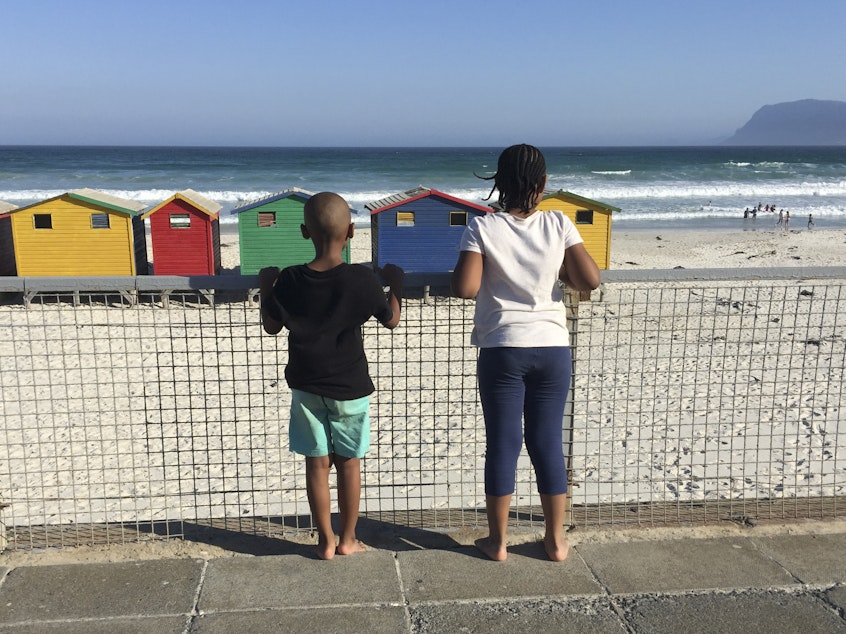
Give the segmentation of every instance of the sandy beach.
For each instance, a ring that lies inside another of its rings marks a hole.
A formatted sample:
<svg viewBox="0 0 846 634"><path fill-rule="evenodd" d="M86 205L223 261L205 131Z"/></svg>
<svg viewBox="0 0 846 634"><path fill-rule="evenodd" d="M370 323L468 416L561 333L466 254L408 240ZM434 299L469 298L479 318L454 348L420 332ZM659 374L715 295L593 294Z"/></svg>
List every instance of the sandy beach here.
<svg viewBox="0 0 846 634"><path fill-rule="evenodd" d="M9 455L0 461L6 522L16 525L287 515L307 513L301 461L288 452L284 421L289 396L282 375L286 355L274 338L261 335L255 306L240 302L166 309L156 304L128 308L96 301L75 307L50 301L27 308L11 302L0 306L3 323L12 324L11 336L0 343L3 437ZM637 287L621 284L582 310L586 322L580 326L573 469L578 503L645 502L808 495L809 481L818 495L842 495L845 481L835 457L845 451L838 430L843 423L842 292L826 301L823 287L812 300L797 296L795 285L763 286L752 300L743 283L683 291L668 306L643 300ZM483 426L475 392L475 350L467 344L473 303L448 298L407 302L404 323L392 334L365 333L377 387L371 452L365 461L363 512L466 508L481 505L480 474L484 451ZM612 269L807 267L846 265L846 231L614 232ZM521 458L515 504L534 504L531 467ZM223 267L232 275L238 268L237 233L222 232ZM370 262L369 228L359 228L352 243L352 261ZM748 330L751 314L771 306L789 316L761 314L769 325ZM789 443L789 457L762 446ZM783 363L790 363L790 383L783 382ZM758 444L738 444L737 436L754 438ZM731 296L738 286L745 293L739 301ZM787 328L807 333L801 340Z"/></svg>
<svg viewBox="0 0 846 634"><path fill-rule="evenodd" d="M846 230L792 230L788 232L774 228L753 231L649 232L614 231L612 235L611 269L670 269L678 267L691 268L730 268L812 266L846 266Z"/></svg>

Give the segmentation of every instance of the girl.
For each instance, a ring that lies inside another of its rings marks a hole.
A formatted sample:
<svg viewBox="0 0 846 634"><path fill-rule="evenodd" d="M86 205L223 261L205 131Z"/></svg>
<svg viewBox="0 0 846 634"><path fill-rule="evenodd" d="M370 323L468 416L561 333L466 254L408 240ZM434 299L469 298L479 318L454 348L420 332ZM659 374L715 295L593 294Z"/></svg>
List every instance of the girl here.
<svg viewBox="0 0 846 634"><path fill-rule="evenodd" d="M592 290L600 284L600 273L572 222L561 211L539 212L535 208L542 198L547 179L545 160L541 152L531 145L515 145L504 150L499 158L491 194L497 189L503 212L474 218L464 232L452 280L452 293L461 298L477 298L471 343L480 348L477 373L486 431L485 488L489 535L475 543L487 557L499 561L506 560L506 533L511 497L514 491L516 466L524 435L526 446L534 468L545 521L544 547L551 561L564 561L570 549L562 528L566 506L567 478L562 442L562 425L572 366L563 295L558 280L577 290Z"/></svg>

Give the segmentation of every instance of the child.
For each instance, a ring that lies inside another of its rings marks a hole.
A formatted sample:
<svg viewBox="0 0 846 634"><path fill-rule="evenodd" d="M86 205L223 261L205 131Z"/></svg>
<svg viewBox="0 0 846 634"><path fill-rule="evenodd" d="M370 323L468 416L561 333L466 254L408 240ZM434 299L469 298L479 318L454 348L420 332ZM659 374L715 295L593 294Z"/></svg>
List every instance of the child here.
<svg viewBox="0 0 846 634"><path fill-rule="evenodd" d="M369 448L369 395L374 391L363 346L361 326L373 315L388 329L394 329L400 321L403 270L387 263L381 273L390 288L387 299L375 274L363 265L343 263L342 253L354 230L348 205L339 195L325 191L309 198L304 207L303 237L313 241L316 256L309 264L291 266L280 272L276 267L263 268L259 273L262 324L267 333L276 334L284 327L288 329L289 360L284 373L292 394L289 436L291 450L306 457L307 496L319 537L316 553L320 559L331 559L335 554L346 555L365 550L355 534L360 502L360 460ZM333 464L336 468L341 530L336 544L331 522L329 473Z"/></svg>
<svg viewBox="0 0 846 634"><path fill-rule="evenodd" d="M534 468L545 521L544 547L550 560L563 561L570 551L563 526L566 507L567 477L562 442L562 424L572 367L565 310L558 280L577 290L592 290L600 284L600 273L572 222L560 211L538 212L536 206L542 198L547 179L545 160L539 149L526 144L506 148L499 157L497 171L492 178L504 211L472 219L461 240L460 254L452 276L452 290L460 298L477 298L471 343L480 347L477 373L486 431L485 486L489 535L475 544L491 560L506 560L506 531L518 457L525 433L525 443Z"/></svg>

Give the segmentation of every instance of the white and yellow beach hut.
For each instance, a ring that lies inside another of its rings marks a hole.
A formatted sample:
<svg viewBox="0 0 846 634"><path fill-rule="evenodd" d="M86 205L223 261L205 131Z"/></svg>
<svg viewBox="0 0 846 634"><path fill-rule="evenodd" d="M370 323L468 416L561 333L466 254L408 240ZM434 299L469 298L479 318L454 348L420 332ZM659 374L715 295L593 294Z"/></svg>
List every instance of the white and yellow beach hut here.
<svg viewBox="0 0 846 634"><path fill-rule="evenodd" d="M141 215L146 205L85 188L71 191L56 197L10 211L9 215L14 245L17 276L133 276L147 273L148 266L144 225Z"/></svg>
<svg viewBox="0 0 846 634"><path fill-rule="evenodd" d="M543 199L538 205L538 210L559 210L564 212L576 226L585 243L585 247L600 269L610 269L610 253L612 222L612 212L620 212L619 208L580 196L566 191L560 190L553 193L546 194Z"/></svg>

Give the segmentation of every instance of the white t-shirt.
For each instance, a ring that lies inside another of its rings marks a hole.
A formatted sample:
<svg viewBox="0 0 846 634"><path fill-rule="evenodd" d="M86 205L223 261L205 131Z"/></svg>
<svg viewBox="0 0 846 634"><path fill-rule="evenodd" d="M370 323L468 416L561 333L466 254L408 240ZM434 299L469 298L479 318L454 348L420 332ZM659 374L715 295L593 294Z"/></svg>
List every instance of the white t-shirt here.
<svg viewBox="0 0 846 634"><path fill-rule="evenodd" d="M501 212L475 217L464 232L459 250L479 252L484 258L481 286L477 296L471 344L481 347L548 347L569 345L563 294L558 282L559 270L563 262L566 248L584 242L573 224L561 211L536 211L525 219Z"/></svg>

